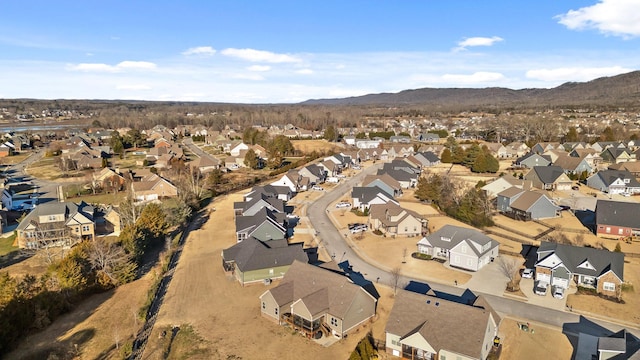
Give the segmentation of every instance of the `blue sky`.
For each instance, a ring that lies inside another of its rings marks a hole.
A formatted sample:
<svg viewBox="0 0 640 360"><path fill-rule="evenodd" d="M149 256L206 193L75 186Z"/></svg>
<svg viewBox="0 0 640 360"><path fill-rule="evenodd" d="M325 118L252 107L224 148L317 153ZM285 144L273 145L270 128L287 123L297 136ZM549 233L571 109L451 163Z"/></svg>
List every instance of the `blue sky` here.
<svg viewBox="0 0 640 360"><path fill-rule="evenodd" d="M584 81L640 69L640 0L547 0L525 1L492 0L356 1L204 1L35 1L26 0L3 3L0 25L0 98L42 98L176 100L246 103L292 103L314 98L334 98L428 87L473 87L550 88L568 81Z"/></svg>

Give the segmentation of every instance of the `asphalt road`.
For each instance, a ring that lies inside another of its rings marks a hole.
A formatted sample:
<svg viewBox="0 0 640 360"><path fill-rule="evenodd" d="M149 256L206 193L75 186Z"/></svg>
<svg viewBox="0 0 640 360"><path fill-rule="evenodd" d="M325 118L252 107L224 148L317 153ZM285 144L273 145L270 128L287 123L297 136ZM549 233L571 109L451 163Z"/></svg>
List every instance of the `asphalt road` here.
<svg viewBox="0 0 640 360"><path fill-rule="evenodd" d="M5 169L5 173L8 177L16 180L17 181L31 181L34 185L38 186L39 198L39 203L57 200L57 190L60 183L34 178L25 173L25 169L42 158L44 155L44 150L39 150L24 160L19 163L9 166Z"/></svg>
<svg viewBox="0 0 640 360"><path fill-rule="evenodd" d="M359 186L366 175L374 174L383 165L380 163L366 168L355 176L347 179L307 207L307 217L317 233L320 248L325 250L338 262L348 260L354 271L360 272L367 280L388 285L392 287L395 281L390 269L384 267L370 259L363 258L361 254L354 250L347 240L345 234L339 232L329 218L329 205L348 193L355 186ZM562 328L564 333L574 335L581 331L596 335L607 335L611 331L620 331L624 326L610 322L594 319L588 319L572 312L550 309L503 297L498 294L487 294L471 289L477 295L483 295L494 309L503 315ZM401 275L397 284L401 286L408 284L411 280L429 284L433 290L459 295L466 289L448 284L444 284L434 279L409 278ZM626 327L633 332L636 336L640 336L640 329Z"/></svg>

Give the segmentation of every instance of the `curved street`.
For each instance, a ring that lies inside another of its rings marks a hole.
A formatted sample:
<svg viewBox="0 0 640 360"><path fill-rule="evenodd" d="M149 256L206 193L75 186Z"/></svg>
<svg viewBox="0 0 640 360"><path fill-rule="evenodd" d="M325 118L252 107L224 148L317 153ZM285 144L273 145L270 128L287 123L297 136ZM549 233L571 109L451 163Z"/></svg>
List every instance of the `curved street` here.
<svg viewBox="0 0 640 360"><path fill-rule="evenodd" d="M379 163L365 168L355 176L346 179L333 189L308 206L307 211L307 217L317 233L319 250L324 249L333 258L339 261L348 260L354 271L360 272L366 279L393 287L394 279L391 270L366 257L366 254L359 253L348 240L346 234L341 234L336 228L329 217L329 205L336 201L361 183L365 176L373 174L383 165ZM565 333L577 335L579 330L586 331L590 329L592 334L601 331L600 326L612 331L618 331L625 327L615 323L591 318L587 320L582 316L575 313L551 309L504 297L500 294L489 294L470 288L475 294L484 296L493 308L500 313L518 319L524 319L562 328ZM457 295L462 294L466 287L458 287L441 283L437 279L421 278L411 278L401 275L398 284L402 286L412 280L427 283L435 290ZM636 328L626 327L639 337L640 331Z"/></svg>

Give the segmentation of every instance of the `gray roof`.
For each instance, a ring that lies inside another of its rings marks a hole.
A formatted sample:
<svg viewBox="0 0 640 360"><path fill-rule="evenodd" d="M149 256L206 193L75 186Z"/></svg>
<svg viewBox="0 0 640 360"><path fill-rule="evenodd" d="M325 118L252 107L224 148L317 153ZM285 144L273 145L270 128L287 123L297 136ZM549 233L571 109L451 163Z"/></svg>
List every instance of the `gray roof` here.
<svg viewBox="0 0 640 360"><path fill-rule="evenodd" d="M636 180L635 176L628 171L624 170L613 170L610 169L606 170L602 170L594 174L601 179L605 186L609 187L612 183L618 179L622 179L623 180L628 179L628 183L624 183L628 187L640 187L640 183Z"/></svg>
<svg viewBox="0 0 640 360"><path fill-rule="evenodd" d="M389 194L377 186L368 186L366 187L353 187L352 192L352 198L360 199L360 203L368 203L372 200L378 196L378 194L382 194L386 196L390 199L393 199L393 196Z"/></svg>
<svg viewBox="0 0 640 360"><path fill-rule="evenodd" d="M538 192L532 191L526 191L513 202L510 205L511 208L523 211L528 211L539 199L544 197L547 201L555 206L550 199L543 194Z"/></svg>
<svg viewBox="0 0 640 360"><path fill-rule="evenodd" d="M534 166L532 169L540 180L545 184L551 184L555 182L560 176L564 174L564 170L558 166Z"/></svg>
<svg viewBox="0 0 640 360"><path fill-rule="evenodd" d="M251 216L237 216L235 220L236 226L236 231L239 231L256 227L266 221L269 221L276 226L282 228L283 232L287 232L284 228L284 214L281 214L283 217L276 216L279 214L272 211L267 208L261 208L255 215Z"/></svg>
<svg viewBox="0 0 640 360"><path fill-rule="evenodd" d="M483 350L483 343L492 312L490 308L485 308L462 304L426 295L400 290L395 296L394 304L386 325L385 332L399 336L403 339L418 332L437 352L446 350L474 358L481 358ZM498 324L500 319L494 319Z"/></svg>
<svg viewBox="0 0 640 360"><path fill-rule="evenodd" d="M296 260L301 261L306 263L309 259L303 249L302 243L288 245L286 240L273 240L266 242L262 242L252 237L249 237L243 241L234 245L227 249L223 250L222 256L225 261L234 261L239 269L243 272L270 268L288 265L292 264Z"/></svg>
<svg viewBox="0 0 640 360"><path fill-rule="evenodd" d="M605 200L597 200L595 212L596 216L596 225L609 225L620 226L629 228L640 229L640 208L640 203L630 202L625 202Z"/></svg>
<svg viewBox="0 0 640 360"><path fill-rule="evenodd" d="M538 254L550 253L537 261L539 262L545 259L553 253L554 253L572 273L575 273L597 277L611 270L622 280L624 271L624 253L620 252L612 252L605 250L587 247L581 247L542 241L538 250ZM578 268L578 266L587 260L596 269Z"/></svg>
<svg viewBox="0 0 640 360"><path fill-rule="evenodd" d="M488 243L492 244L485 253L499 245L499 243L481 232L474 229L450 225L446 225L437 231L426 236L425 239L433 246L442 248L451 249L461 242L471 240L481 245L484 245ZM469 246L478 256L482 255L477 250L475 246ZM450 239L448 241L442 239Z"/></svg>
<svg viewBox="0 0 640 360"><path fill-rule="evenodd" d="M65 221L79 213L92 221L96 209L83 201L78 204L71 202L49 202L37 205L35 209L28 213L18 226L17 229L22 230L28 226L32 222L39 223L38 218L41 216L45 216L61 214L65 214Z"/></svg>

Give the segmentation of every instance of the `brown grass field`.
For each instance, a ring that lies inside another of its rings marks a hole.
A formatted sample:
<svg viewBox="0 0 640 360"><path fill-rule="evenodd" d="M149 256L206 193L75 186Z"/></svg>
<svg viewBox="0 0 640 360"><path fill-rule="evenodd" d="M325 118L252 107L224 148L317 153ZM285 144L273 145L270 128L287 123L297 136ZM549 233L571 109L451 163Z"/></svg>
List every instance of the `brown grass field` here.
<svg viewBox="0 0 640 360"><path fill-rule="evenodd" d="M315 139L313 140L291 140L292 143L295 149L304 153L309 153L315 151L319 152L336 151L342 148L341 146L335 143L331 143L326 140L320 139Z"/></svg>

